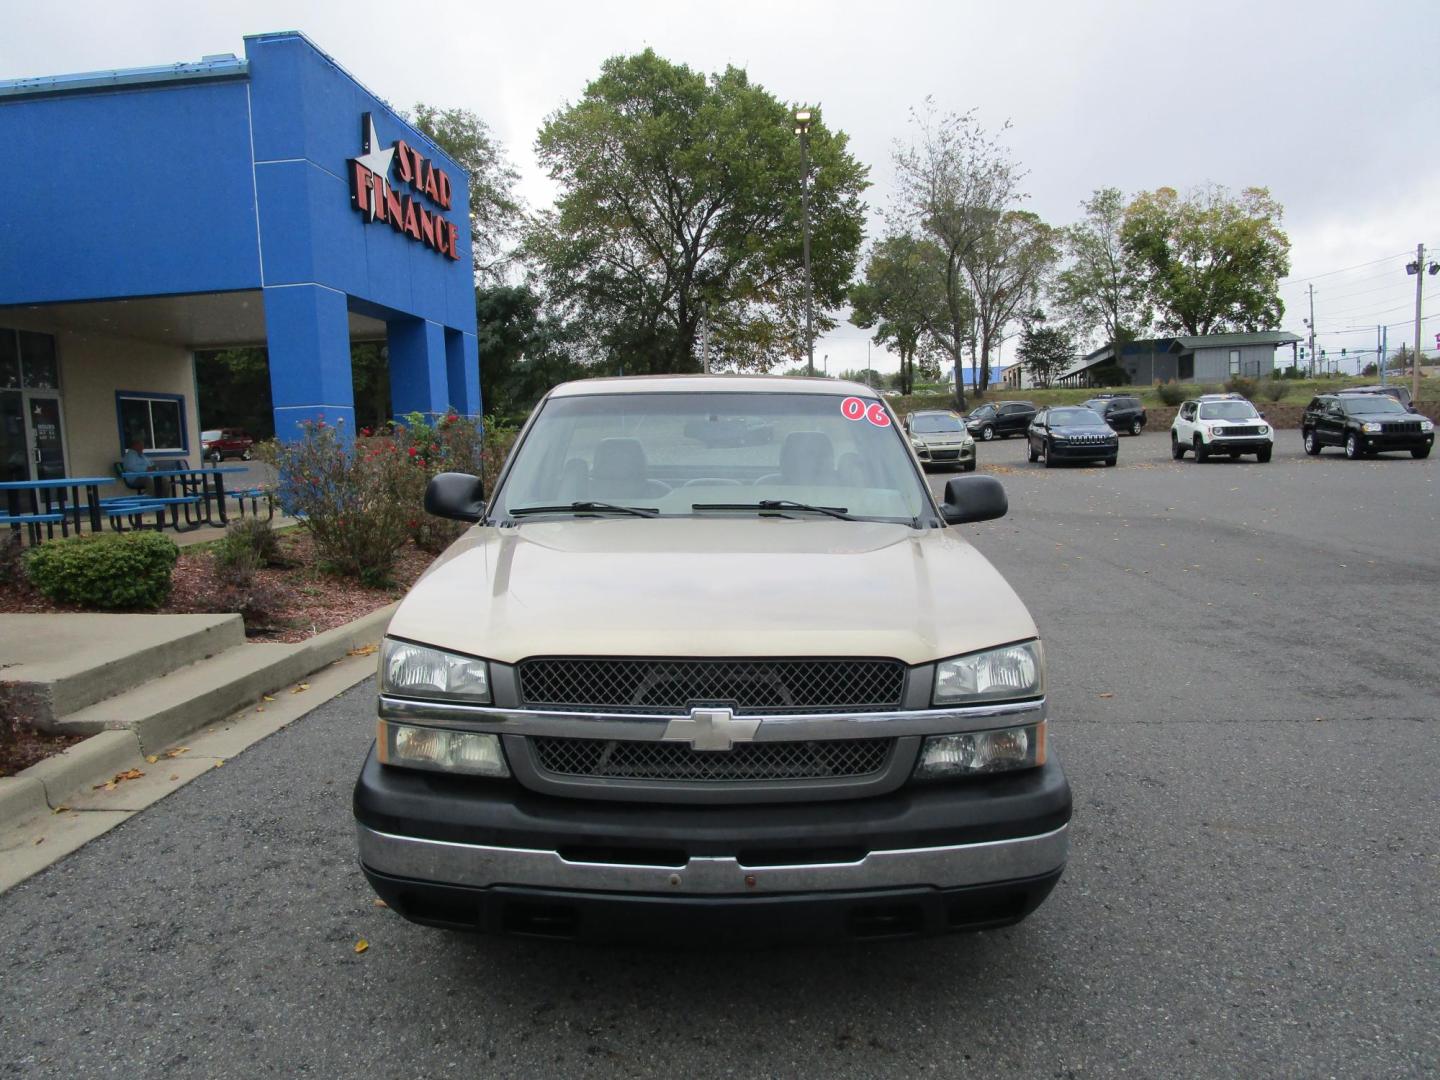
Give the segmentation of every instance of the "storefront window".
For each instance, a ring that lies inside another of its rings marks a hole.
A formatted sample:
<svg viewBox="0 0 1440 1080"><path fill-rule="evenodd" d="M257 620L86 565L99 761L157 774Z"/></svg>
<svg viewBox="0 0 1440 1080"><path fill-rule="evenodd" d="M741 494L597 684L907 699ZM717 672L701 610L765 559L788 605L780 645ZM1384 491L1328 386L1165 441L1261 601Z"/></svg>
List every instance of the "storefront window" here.
<svg viewBox="0 0 1440 1080"><path fill-rule="evenodd" d="M58 389L59 381L54 338L48 334L20 331L18 335L24 386L31 389Z"/></svg>
<svg viewBox="0 0 1440 1080"><path fill-rule="evenodd" d="M21 387L21 378L17 338L15 331L0 328L0 389L15 389Z"/></svg>
<svg viewBox="0 0 1440 1080"><path fill-rule="evenodd" d="M183 398L172 395L127 394L116 395L122 447L128 447L138 439L146 452L173 453L187 453L183 415Z"/></svg>

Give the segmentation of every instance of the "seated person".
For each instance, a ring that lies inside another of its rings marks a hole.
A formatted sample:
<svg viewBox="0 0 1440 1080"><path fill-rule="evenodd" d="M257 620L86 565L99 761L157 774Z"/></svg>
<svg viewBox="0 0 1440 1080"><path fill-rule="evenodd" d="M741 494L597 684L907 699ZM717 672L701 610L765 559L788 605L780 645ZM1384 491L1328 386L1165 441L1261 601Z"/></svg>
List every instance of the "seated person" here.
<svg viewBox="0 0 1440 1080"><path fill-rule="evenodd" d="M122 456L120 464L123 473L144 473L156 471L156 464L145 456L143 439L137 437L132 440ZM153 495L162 497L168 494L168 486L162 477L149 478L121 477L126 486L137 491L148 491Z"/></svg>

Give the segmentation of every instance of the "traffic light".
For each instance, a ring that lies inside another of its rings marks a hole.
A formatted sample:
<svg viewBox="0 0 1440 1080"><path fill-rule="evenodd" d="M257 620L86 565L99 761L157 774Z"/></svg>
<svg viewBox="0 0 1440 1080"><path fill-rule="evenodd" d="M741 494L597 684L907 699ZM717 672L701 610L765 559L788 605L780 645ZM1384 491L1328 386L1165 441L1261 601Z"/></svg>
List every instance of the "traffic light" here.
<svg viewBox="0 0 1440 1080"><path fill-rule="evenodd" d="M1348 348L1342 347L1341 356L1344 357L1347 355Z"/></svg>

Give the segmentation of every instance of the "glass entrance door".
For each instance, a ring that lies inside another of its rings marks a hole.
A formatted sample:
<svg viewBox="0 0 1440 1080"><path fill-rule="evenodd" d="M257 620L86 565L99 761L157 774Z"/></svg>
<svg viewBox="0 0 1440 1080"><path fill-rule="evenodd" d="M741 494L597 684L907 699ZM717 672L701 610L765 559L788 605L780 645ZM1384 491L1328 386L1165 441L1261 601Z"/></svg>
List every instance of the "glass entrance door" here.
<svg viewBox="0 0 1440 1080"><path fill-rule="evenodd" d="M27 416L30 430L31 459L34 471L34 479L45 480L61 478L66 475L63 433L59 397L53 394L32 392L27 392L28 402Z"/></svg>
<svg viewBox="0 0 1440 1080"><path fill-rule="evenodd" d="M0 482L30 480L31 445L28 436L23 396L19 390L0 390Z"/></svg>

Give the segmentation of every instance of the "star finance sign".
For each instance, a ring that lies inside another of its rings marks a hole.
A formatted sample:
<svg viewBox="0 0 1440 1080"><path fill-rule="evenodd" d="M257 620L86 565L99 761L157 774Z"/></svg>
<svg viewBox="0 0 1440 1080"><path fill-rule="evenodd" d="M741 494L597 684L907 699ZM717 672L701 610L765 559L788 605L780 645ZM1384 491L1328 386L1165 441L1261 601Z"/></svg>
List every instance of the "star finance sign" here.
<svg viewBox="0 0 1440 1080"><path fill-rule="evenodd" d="M371 222L387 223L394 229L454 260L458 260L458 227L440 213L452 207L452 184L447 174L400 139L381 150L371 114L365 113L362 119L363 154L349 161L352 206ZM406 185L415 195L397 190L400 185ZM398 173L399 184L392 187L392 173ZM422 198L437 209L428 208Z"/></svg>

